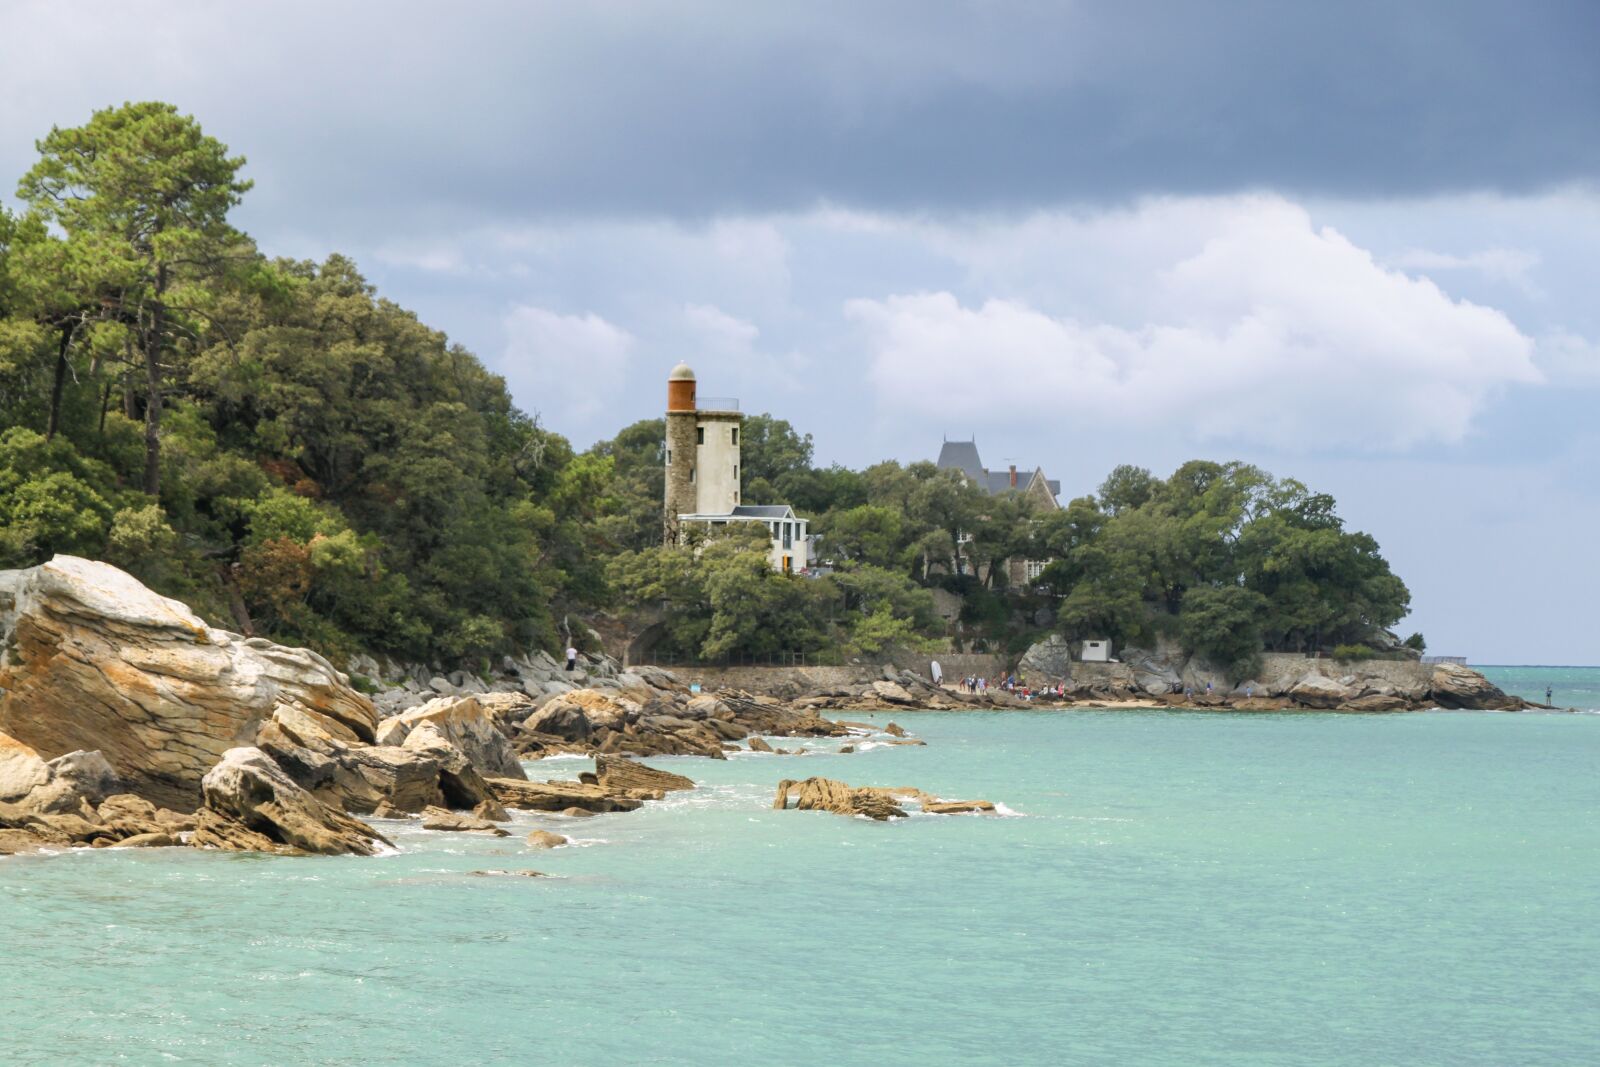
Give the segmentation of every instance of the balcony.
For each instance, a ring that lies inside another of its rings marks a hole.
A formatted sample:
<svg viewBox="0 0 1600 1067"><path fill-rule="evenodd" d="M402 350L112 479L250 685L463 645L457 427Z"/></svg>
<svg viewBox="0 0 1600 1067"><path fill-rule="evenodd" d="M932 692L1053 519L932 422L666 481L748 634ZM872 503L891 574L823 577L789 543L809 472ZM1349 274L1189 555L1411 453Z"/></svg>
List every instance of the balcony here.
<svg viewBox="0 0 1600 1067"><path fill-rule="evenodd" d="M736 412L740 411L738 399L729 397L696 397L696 410L712 412Z"/></svg>

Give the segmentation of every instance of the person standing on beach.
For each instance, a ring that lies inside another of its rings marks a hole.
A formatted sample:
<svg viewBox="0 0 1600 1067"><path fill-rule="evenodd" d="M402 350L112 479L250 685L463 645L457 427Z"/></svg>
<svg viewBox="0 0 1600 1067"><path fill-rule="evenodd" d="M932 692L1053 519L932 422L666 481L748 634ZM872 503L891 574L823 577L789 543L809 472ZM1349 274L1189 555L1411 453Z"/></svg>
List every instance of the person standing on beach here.
<svg viewBox="0 0 1600 1067"><path fill-rule="evenodd" d="M574 646L569 646L566 650L566 671L570 672L576 670L578 651Z"/></svg>

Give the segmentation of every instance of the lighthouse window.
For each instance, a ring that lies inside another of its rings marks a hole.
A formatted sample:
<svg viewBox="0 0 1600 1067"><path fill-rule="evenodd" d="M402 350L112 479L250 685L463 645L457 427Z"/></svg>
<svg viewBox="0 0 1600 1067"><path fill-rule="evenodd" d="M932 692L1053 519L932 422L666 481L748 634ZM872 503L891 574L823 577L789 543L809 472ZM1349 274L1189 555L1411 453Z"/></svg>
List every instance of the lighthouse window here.
<svg viewBox="0 0 1600 1067"><path fill-rule="evenodd" d="M670 466L672 461L672 453L670 449L666 449L666 465Z"/></svg>
<svg viewBox="0 0 1600 1067"><path fill-rule="evenodd" d="M693 484L696 480L696 471L694 467L691 467L690 476L690 480Z"/></svg>
<svg viewBox="0 0 1600 1067"><path fill-rule="evenodd" d="M738 439L739 431L737 427L731 428L731 443L734 445L738 445L739 441Z"/></svg>
<svg viewBox="0 0 1600 1067"><path fill-rule="evenodd" d="M736 463L733 467L733 476L736 482L739 476L738 470L738 466Z"/></svg>
<svg viewBox="0 0 1600 1067"><path fill-rule="evenodd" d="M705 440L705 432L704 427L697 427L697 444L703 445Z"/></svg>

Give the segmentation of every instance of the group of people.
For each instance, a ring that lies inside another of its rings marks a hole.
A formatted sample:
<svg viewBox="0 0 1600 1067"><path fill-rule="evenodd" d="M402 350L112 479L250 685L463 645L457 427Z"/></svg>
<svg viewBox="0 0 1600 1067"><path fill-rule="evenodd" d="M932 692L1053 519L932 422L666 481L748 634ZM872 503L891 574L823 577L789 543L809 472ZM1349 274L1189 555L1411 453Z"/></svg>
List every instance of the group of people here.
<svg viewBox="0 0 1600 1067"><path fill-rule="evenodd" d="M1068 690L1064 681L1035 690L1013 673L997 683L1000 689L1026 700L1030 700L1036 697L1066 697ZM960 683L962 689L974 694L985 692L989 686L988 678L981 676L966 676Z"/></svg>

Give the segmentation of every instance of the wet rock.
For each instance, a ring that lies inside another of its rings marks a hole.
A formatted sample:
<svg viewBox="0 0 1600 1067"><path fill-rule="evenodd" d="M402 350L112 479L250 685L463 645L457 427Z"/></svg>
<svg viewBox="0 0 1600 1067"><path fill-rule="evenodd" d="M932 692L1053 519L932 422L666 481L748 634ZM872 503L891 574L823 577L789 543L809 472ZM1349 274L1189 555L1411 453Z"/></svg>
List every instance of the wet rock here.
<svg viewBox="0 0 1600 1067"><path fill-rule="evenodd" d="M924 813L948 815L971 813L993 814L996 810L994 803L986 800L966 800L964 801L942 801L924 802L921 809Z"/></svg>
<svg viewBox="0 0 1600 1067"><path fill-rule="evenodd" d="M176 835L163 832L150 832L131 836L115 842L108 847L115 848L143 848L176 847L184 845L182 839Z"/></svg>
<svg viewBox="0 0 1600 1067"><path fill-rule="evenodd" d="M862 816L879 821L907 816L907 812L890 796L879 790L852 787L839 781L814 776L803 781L785 780L780 782L773 807L779 810L787 809L792 795L797 810L821 810L843 815Z"/></svg>
<svg viewBox="0 0 1600 1067"><path fill-rule="evenodd" d="M654 791L665 792L693 790L696 784L687 777L641 764L629 759L614 756L596 755L595 760L598 785L607 792L624 794L637 791Z"/></svg>
<svg viewBox="0 0 1600 1067"><path fill-rule="evenodd" d="M558 812L571 808L579 808L594 813L635 810L642 805L642 800L612 795L600 786L570 781L535 782L526 780L500 779L490 778L488 783L498 800L511 809Z"/></svg>
<svg viewBox="0 0 1600 1067"><path fill-rule="evenodd" d="M469 871L469 876L484 877L510 877L537 878L548 877L544 872L528 869L515 870L497 869L484 869Z"/></svg>
<svg viewBox="0 0 1600 1067"><path fill-rule="evenodd" d="M413 727L405 739L403 748L431 760L437 767L438 788L446 804L453 808L471 809L493 797L493 792L468 755L453 743L434 721L424 720Z"/></svg>
<svg viewBox="0 0 1600 1067"><path fill-rule="evenodd" d="M750 751L770 753L774 751L772 746L758 735L749 739L748 746Z"/></svg>
<svg viewBox="0 0 1600 1067"><path fill-rule="evenodd" d="M494 822L505 822L510 820L510 815L499 801L491 796L486 798L473 809L473 815L478 818Z"/></svg>
<svg viewBox="0 0 1600 1067"><path fill-rule="evenodd" d="M423 811L421 825L423 829L450 832L462 832L501 837L509 836L509 832L489 821L472 815L431 806Z"/></svg>
<svg viewBox="0 0 1600 1067"><path fill-rule="evenodd" d="M884 728L884 733L897 738L902 738L907 735L905 730L897 724L891 721Z"/></svg>
<svg viewBox="0 0 1600 1067"><path fill-rule="evenodd" d="M577 807L571 807L560 810L559 814L569 817L580 817L585 818L594 816L596 812Z"/></svg>
<svg viewBox="0 0 1600 1067"><path fill-rule="evenodd" d="M191 844L230 850L372 855L389 842L373 828L335 808L326 805L297 784L259 748L250 747L227 750L219 763L202 778L203 805L198 814Z"/></svg>
<svg viewBox="0 0 1600 1067"><path fill-rule="evenodd" d="M526 844L531 847L539 849L551 849L563 846L569 843L569 839L563 835L543 830L534 830L527 835Z"/></svg>

